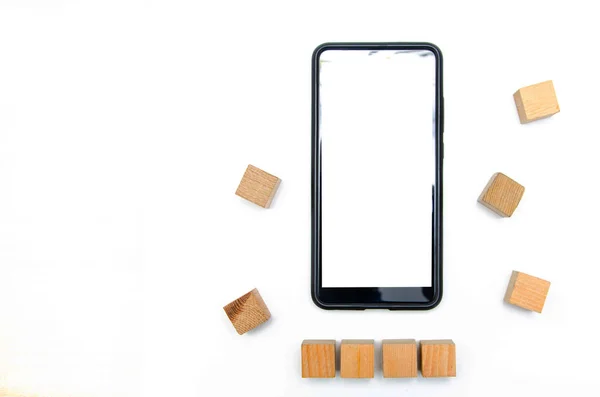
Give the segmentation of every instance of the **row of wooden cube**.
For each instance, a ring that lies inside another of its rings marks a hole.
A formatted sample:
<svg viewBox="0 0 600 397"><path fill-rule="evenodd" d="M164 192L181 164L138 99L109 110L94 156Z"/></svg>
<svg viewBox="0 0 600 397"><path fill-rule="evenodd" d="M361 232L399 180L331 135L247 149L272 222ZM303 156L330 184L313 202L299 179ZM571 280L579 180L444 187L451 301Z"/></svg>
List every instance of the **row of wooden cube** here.
<svg viewBox="0 0 600 397"><path fill-rule="evenodd" d="M388 378L404 378L417 377L418 360L417 355L417 341L413 339L397 339L393 340L382 340L382 361L383 377ZM373 378L375 370L375 351L374 340L342 340L340 351L340 374L342 378ZM302 363L302 378L334 378L336 374L336 340L304 340L301 347ZM450 340L425 340L420 342L421 359L420 364L421 373L423 377L456 377L456 351L454 342Z"/></svg>

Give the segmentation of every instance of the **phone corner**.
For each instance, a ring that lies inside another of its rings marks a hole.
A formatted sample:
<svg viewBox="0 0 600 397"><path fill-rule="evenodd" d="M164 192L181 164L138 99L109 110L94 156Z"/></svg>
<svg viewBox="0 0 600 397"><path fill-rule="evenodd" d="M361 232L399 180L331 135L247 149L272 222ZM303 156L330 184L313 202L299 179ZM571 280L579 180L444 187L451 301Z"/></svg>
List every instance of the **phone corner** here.
<svg viewBox="0 0 600 397"><path fill-rule="evenodd" d="M319 296L317 288L313 285L311 288L311 297L314 304L319 308L325 310L331 310L332 308L326 303L321 300Z"/></svg>
<svg viewBox="0 0 600 397"><path fill-rule="evenodd" d="M424 47L428 49L430 51L441 61L443 57L440 47L433 43L429 42L426 42L422 43Z"/></svg>
<svg viewBox="0 0 600 397"><path fill-rule="evenodd" d="M431 300L426 304L424 305L422 309L425 310L432 310L439 306L442 300L443 294L441 287L434 295Z"/></svg>
<svg viewBox="0 0 600 397"><path fill-rule="evenodd" d="M326 42L319 45L313 50L312 57L313 62L317 62L319 59L320 55L330 47L331 47L332 43L328 42Z"/></svg>

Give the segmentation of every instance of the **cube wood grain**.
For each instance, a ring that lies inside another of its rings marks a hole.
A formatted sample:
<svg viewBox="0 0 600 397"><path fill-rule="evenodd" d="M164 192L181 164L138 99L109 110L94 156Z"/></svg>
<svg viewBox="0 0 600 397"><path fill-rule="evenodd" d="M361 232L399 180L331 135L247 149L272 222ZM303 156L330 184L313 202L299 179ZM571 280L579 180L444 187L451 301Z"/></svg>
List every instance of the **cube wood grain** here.
<svg viewBox="0 0 600 397"><path fill-rule="evenodd" d="M504 299L507 303L515 305L524 309L541 313L543 309L550 286L550 282L527 274L516 271L513 270Z"/></svg>
<svg viewBox="0 0 600 397"><path fill-rule="evenodd" d="M340 372L342 378L374 378L374 340L342 340L341 347L340 362Z"/></svg>
<svg viewBox="0 0 600 397"><path fill-rule="evenodd" d="M521 124L525 124L540 119L548 117L560 112L560 110L552 80L522 88L515 92L514 97Z"/></svg>
<svg viewBox="0 0 600 397"><path fill-rule="evenodd" d="M247 200L264 208L269 208L280 183L280 179L258 168L249 164L238 187L235 194Z"/></svg>
<svg viewBox="0 0 600 397"><path fill-rule="evenodd" d="M395 340L383 340L382 347L382 365L384 378L402 378L417 377L417 342L413 339L397 339Z"/></svg>
<svg viewBox="0 0 600 397"><path fill-rule="evenodd" d="M521 200L525 190L523 186L507 176L498 172L493 175L479 197L477 202L479 202L497 214L504 217L511 217Z"/></svg>
<svg viewBox="0 0 600 397"><path fill-rule="evenodd" d="M456 377L456 351L454 342L451 340L426 340L420 342L421 350L421 370L422 376L426 378L433 377Z"/></svg>
<svg viewBox="0 0 600 397"><path fill-rule="evenodd" d="M252 290L224 307L224 311L233 325L237 333L241 335L253 329L269 320L271 315L269 310L257 289Z"/></svg>
<svg viewBox="0 0 600 397"><path fill-rule="evenodd" d="M301 347L302 373L302 378L334 378L336 373L335 364L336 363L335 354L336 340L303 340Z"/></svg>

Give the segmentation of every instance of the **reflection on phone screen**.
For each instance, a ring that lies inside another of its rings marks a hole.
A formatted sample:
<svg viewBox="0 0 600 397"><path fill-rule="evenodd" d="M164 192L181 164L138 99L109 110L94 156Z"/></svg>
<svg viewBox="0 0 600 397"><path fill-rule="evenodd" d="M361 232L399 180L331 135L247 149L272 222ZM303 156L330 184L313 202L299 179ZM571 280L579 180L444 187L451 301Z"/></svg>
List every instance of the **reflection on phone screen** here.
<svg viewBox="0 0 600 397"><path fill-rule="evenodd" d="M327 50L322 53L319 60L320 86L319 91L321 151L321 167L322 287L430 287L432 280L432 188L435 176L435 161L434 148L436 61L433 53L426 50L351 50Z"/></svg>

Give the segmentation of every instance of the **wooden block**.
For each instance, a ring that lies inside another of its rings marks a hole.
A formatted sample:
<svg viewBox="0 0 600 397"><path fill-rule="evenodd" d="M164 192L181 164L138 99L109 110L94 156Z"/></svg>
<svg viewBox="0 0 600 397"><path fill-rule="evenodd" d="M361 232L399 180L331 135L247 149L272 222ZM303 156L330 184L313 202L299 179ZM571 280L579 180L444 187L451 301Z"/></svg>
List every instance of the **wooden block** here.
<svg viewBox="0 0 600 397"><path fill-rule="evenodd" d="M507 176L501 173L495 173L491 178L478 199L479 202L499 215L505 217L510 217L516 209L524 193L525 189L523 186Z"/></svg>
<svg viewBox="0 0 600 397"><path fill-rule="evenodd" d="M452 340L426 340L420 342L421 346L421 372L423 377L456 377L456 354L455 345Z"/></svg>
<svg viewBox="0 0 600 397"><path fill-rule="evenodd" d="M301 345L302 367L302 378L334 378L336 373L335 364L335 354L336 340L304 340Z"/></svg>
<svg viewBox="0 0 600 397"><path fill-rule="evenodd" d="M551 80L522 88L515 92L514 97L521 124L526 123L554 115L560 111L553 84Z"/></svg>
<svg viewBox="0 0 600 397"><path fill-rule="evenodd" d="M513 270L509 283L504 300L508 303L518 306L522 308L540 313L542 312L551 282L523 273Z"/></svg>
<svg viewBox="0 0 600 397"><path fill-rule="evenodd" d="M340 372L342 378L374 378L374 340L342 340L341 347L341 355Z"/></svg>
<svg viewBox="0 0 600 397"><path fill-rule="evenodd" d="M253 290L225 306L224 310L230 320L238 333L241 335L255 328L268 320L271 316L270 312L257 289L253 289Z"/></svg>
<svg viewBox="0 0 600 397"><path fill-rule="evenodd" d="M249 164L237 189L235 194L264 208L269 208L280 183L280 179L258 168Z"/></svg>
<svg viewBox="0 0 600 397"><path fill-rule="evenodd" d="M382 360L383 374L384 378L398 378L417 377L417 344L415 339L399 339L397 340L383 340L382 347Z"/></svg>

